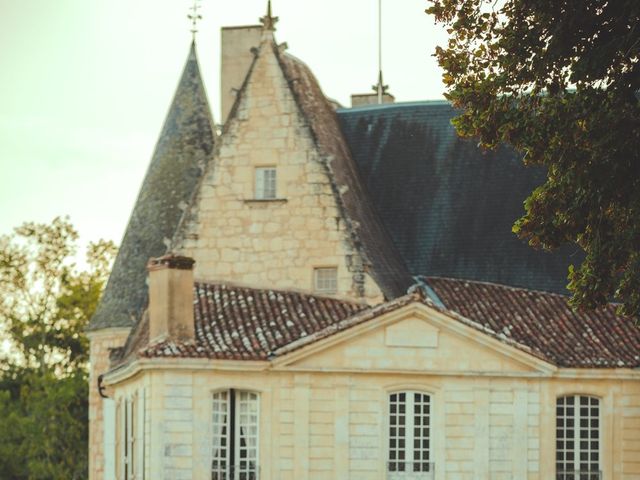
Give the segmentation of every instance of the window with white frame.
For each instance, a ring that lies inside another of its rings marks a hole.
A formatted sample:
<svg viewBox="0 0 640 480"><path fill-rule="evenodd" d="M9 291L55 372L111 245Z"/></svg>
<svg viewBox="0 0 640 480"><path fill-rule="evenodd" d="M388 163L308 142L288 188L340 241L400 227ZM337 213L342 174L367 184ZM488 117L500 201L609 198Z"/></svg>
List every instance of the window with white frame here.
<svg viewBox="0 0 640 480"><path fill-rule="evenodd" d="M578 395L557 397L556 406L556 480L597 480L601 479L600 464L600 401L597 397Z"/></svg>
<svg viewBox="0 0 640 480"><path fill-rule="evenodd" d="M428 479L433 478L434 466L431 462L431 398L428 394L412 391L393 393L389 395L388 468L388 479L392 480L401 479Z"/></svg>
<svg viewBox="0 0 640 480"><path fill-rule="evenodd" d="M231 389L213 393L213 441L212 464L212 480L258 480L259 471L258 464L258 442L259 402L258 394L253 392Z"/></svg>
<svg viewBox="0 0 640 480"><path fill-rule="evenodd" d="M337 268L333 267L314 268L314 289L316 292L328 294L335 294L337 291Z"/></svg>
<svg viewBox="0 0 640 480"><path fill-rule="evenodd" d="M276 199L276 167L260 167L255 169L255 198L262 200Z"/></svg>

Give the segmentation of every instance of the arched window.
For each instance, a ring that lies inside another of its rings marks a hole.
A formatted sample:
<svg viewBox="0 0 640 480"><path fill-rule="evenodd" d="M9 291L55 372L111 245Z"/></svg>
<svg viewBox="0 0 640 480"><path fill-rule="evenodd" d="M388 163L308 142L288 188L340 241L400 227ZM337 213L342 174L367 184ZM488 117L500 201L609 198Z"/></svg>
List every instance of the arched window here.
<svg viewBox="0 0 640 480"><path fill-rule="evenodd" d="M258 464L258 395L252 392L231 389L213 393L213 441L212 480L258 480Z"/></svg>
<svg viewBox="0 0 640 480"><path fill-rule="evenodd" d="M557 397L556 412L556 480L597 480L601 479L600 464L600 400L595 397L579 395Z"/></svg>
<svg viewBox="0 0 640 480"><path fill-rule="evenodd" d="M388 475L388 479L392 480L401 479L431 479L434 469L431 461L431 397L427 394L411 391L391 393L389 397Z"/></svg>

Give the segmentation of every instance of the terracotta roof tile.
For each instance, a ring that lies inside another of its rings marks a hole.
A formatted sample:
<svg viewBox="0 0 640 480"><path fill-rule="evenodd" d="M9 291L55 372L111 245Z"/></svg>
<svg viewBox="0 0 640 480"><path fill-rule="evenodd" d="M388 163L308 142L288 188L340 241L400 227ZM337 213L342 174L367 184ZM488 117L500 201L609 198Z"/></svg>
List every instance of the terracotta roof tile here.
<svg viewBox="0 0 640 480"><path fill-rule="evenodd" d="M552 363L560 367L587 368L611 368L622 367L631 368L640 366L640 330L632 319L617 316L613 304L594 312L574 313L568 305L568 296L480 282L428 277L427 282L447 308L510 340L527 347Z"/></svg>
<svg viewBox="0 0 640 480"><path fill-rule="evenodd" d="M196 299L195 312L196 339L192 342L180 342L166 341L141 348L136 353L142 357L193 357L242 360L266 360L275 350L321 330L330 325L352 316L367 307L357 303L295 292L256 289L226 285L197 283L195 289Z"/></svg>
<svg viewBox="0 0 640 480"><path fill-rule="evenodd" d="M446 314L451 318L507 344L561 367L570 368L632 368L640 366L640 330L631 319L616 316L612 306L597 312L575 313L568 307L567 296L485 283L441 278L427 278L428 284L446 308L440 308L418 291L374 307L337 299L288 291L262 290L222 284L195 284L195 313L196 339L189 342L165 341L149 345L148 314L143 318L131 335L118 365L128 362L136 357L199 358L238 360L265 360L291 352L415 302L421 302Z"/></svg>

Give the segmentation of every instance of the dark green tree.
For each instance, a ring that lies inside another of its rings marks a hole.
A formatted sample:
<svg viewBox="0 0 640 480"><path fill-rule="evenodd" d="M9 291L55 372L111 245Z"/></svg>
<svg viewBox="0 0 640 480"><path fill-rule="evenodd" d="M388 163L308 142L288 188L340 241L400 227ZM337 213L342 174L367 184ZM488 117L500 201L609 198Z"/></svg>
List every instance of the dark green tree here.
<svg viewBox="0 0 640 480"><path fill-rule="evenodd" d="M3 333L4 350L0 357L0 444L0 479L82 479L87 477L88 413L88 343L83 331L97 304L116 250L111 242L100 241L89 245L85 267L79 269L73 261L77 248L78 235L67 219L56 218L50 225L27 223L17 228L13 235L0 237L0 328Z"/></svg>
<svg viewBox="0 0 640 480"><path fill-rule="evenodd" d="M492 149L505 142L522 152L525 164L546 166L548 174L546 182L533 191L525 202L525 215L514 224L514 232L534 247L551 250L565 244L577 244L585 251L585 258L581 265L569 267L568 286L574 307L593 309L613 299L621 303L620 313L637 317L640 313L640 108L638 92L640 88L640 3L636 0L430 0L427 11L448 28L449 38L446 46L437 48L436 55L444 71L447 98L463 113L453 121L461 136L478 138L481 146Z"/></svg>

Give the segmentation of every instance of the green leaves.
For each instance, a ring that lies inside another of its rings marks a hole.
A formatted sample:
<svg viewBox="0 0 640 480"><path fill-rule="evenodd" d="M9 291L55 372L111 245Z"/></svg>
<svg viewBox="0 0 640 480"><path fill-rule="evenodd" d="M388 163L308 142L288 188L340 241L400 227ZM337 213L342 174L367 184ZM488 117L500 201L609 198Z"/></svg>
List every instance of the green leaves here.
<svg viewBox="0 0 640 480"><path fill-rule="evenodd" d="M477 138L483 148L494 148L505 142L523 153L527 165L545 165L548 170L547 182L532 192L525 204L525 214L514 226L514 232L535 248L554 249L567 243L577 243L586 252L583 264L569 270L569 288L573 294L572 304L577 308L594 308L611 300L621 302L620 312L635 316L640 315L640 266L638 258L640 250L640 106L636 92L640 90L640 3L632 0L609 2L605 0L586 0L582 2L551 2L547 0L507 0L500 2L481 0L431 0L427 11L447 26L450 36L447 47L436 49L436 55L444 71L446 97L464 112L453 122L460 135Z"/></svg>
<svg viewBox="0 0 640 480"><path fill-rule="evenodd" d="M11 351L0 355L0 442L0 477L18 480L24 479L61 480L86 478L88 429L88 342L83 331L96 308L116 250L111 242L101 241L88 245L85 268L76 267L73 257L77 250L78 234L67 219L57 218L50 224L26 223L15 229L14 235L0 237L0 331L11 344Z"/></svg>

